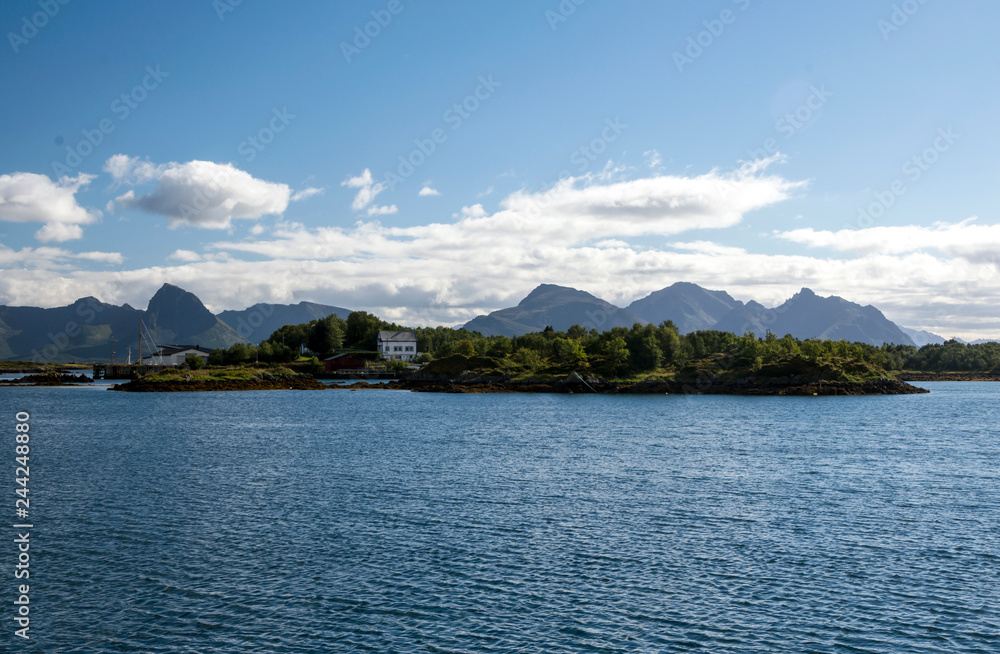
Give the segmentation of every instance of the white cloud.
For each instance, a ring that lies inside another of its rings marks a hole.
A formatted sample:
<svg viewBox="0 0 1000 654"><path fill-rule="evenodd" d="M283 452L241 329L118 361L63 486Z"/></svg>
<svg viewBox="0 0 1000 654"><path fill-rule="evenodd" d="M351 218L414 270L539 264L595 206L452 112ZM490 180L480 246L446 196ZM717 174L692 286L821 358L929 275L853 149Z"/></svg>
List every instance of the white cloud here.
<svg viewBox="0 0 1000 654"><path fill-rule="evenodd" d="M36 239L42 242L62 242L80 239L83 237L83 230L81 225L55 222L46 224L35 233Z"/></svg>
<svg viewBox="0 0 1000 654"><path fill-rule="evenodd" d="M650 169L655 170L661 168L663 161L661 154L656 150L654 149L643 153L643 155L646 159L646 164Z"/></svg>
<svg viewBox="0 0 1000 654"><path fill-rule="evenodd" d="M307 199L316 195L322 195L325 189L321 188L309 187L297 192L291 197L291 201L295 202Z"/></svg>
<svg viewBox="0 0 1000 654"><path fill-rule="evenodd" d="M202 256L198 253L190 250L178 249L173 252L168 258L186 262L194 262L202 260Z"/></svg>
<svg viewBox="0 0 1000 654"><path fill-rule="evenodd" d="M746 249L723 245L709 241L695 241L693 242L673 242L668 245L676 249L685 250L712 255L742 255L747 253Z"/></svg>
<svg viewBox="0 0 1000 654"><path fill-rule="evenodd" d="M172 228L184 224L205 228L228 229L233 219L258 219L263 216L284 213L292 196L288 185L259 180L232 165L203 161L193 161L181 164L171 163L158 166L122 155L115 155L106 162L105 170L111 173L117 183L139 184L151 181L157 181L157 188L149 195L137 195L132 189L115 199L116 206L121 209L139 208L147 212L167 216Z"/></svg>
<svg viewBox="0 0 1000 654"><path fill-rule="evenodd" d="M899 254L924 250L934 250L976 262L996 261L997 254L1000 250L1000 224L987 225L977 224L975 217L956 223L939 222L929 226L908 225L876 227L853 230L826 231L807 228L775 233L777 237L811 247L827 248L836 251L863 254Z"/></svg>
<svg viewBox="0 0 1000 654"><path fill-rule="evenodd" d="M385 206L371 206L377 196L387 188L383 182L375 182L370 169L366 168L361 175L347 179L341 185L346 187L359 189L352 203L352 209L356 211L363 211L367 209L368 215L383 215L396 213L398 209L395 205Z"/></svg>
<svg viewBox="0 0 1000 654"><path fill-rule="evenodd" d="M76 260L91 261L113 264L121 264L124 260L123 254L116 252L110 252L92 251L76 253L60 248L53 247L23 248L19 250L14 250L0 243L0 268L5 276L10 274L13 270L3 270L3 267L17 266L23 269L42 270L64 270L70 261ZM55 280L54 288L58 288L62 285ZM40 290L28 288L28 296L34 290Z"/></svg>
<svg viewBox="0 0 1000 654"><path fill-rule="evenodd" d="M82 225L93 223L101 217L101 211L88 211L77 203L75 194L94 179L93 175L79 174L75 178L63 177L56 183L44 175L31 173L18 172L11 174L0 175L0 221L13 222L37 222L45 224L35 234L37 239L44 242L59 242L83 238Z"/></svg>
<svg viewBox="0 0 1000 654"><path fill-rule="evenodd" d="M418 192L418 196L423 197L436 196L440 196L441 194L439 191L429 186L425 186Z"/></svg>
<svg viewBox="0 0 1000 654"><path fill-rule="evenodd" d="M383 206L378 205L369 207L367 213L369 216L394 214L398 212L398 208L394 203L393 205Z"/></svg>

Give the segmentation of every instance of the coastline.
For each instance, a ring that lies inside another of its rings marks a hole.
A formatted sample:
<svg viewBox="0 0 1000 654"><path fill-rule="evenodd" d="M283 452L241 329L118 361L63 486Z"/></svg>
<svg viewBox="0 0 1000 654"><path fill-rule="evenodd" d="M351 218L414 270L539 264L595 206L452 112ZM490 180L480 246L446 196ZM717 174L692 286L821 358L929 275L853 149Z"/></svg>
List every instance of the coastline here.
<svg viewBox="0 0 1000 654"><path fill-rule="evenodd" d="M897 380L886 379L864 382L797 380L778 379L770 380L745 379L734 381L707 380L699 381L651 381L625 382L583 378L578 375L571 375L563 380L513 380L501 378L489 378L446 380L422 380L416 379L392 381L382 384L371 384L361 381L354 384L336 387L342 390L399 390L415 392L448 393L544 393L567 394L643 395L735 395L758 396L835 396L925 394L931 391Z"/></svg>

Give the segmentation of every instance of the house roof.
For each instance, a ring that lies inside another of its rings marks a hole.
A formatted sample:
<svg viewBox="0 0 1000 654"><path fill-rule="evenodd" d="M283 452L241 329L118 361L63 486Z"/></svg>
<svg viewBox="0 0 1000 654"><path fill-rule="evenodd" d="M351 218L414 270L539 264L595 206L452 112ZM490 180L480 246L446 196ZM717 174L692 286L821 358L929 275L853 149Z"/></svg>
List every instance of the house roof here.
<svg viewBox="0 0 1000 654"><path fill-rule="evenodd" d="M379 331L378 335L378 339L383 342L416 342L417 338L414 332L410 331Z"/></svg>

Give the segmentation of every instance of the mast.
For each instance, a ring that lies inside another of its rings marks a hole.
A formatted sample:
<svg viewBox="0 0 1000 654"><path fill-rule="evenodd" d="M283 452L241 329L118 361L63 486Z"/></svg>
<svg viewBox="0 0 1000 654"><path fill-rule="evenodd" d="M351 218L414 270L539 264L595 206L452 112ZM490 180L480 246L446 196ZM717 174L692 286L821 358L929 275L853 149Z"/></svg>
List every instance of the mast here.
<svg viewBox="0 0 1000 654"><path fill-rule="evenodd" d="M141 365L142 361L142 341L143 337L142 328L142 321L140 316L139 321L139 330L140 334L139 347L139 351L138 364Z"/></svg>

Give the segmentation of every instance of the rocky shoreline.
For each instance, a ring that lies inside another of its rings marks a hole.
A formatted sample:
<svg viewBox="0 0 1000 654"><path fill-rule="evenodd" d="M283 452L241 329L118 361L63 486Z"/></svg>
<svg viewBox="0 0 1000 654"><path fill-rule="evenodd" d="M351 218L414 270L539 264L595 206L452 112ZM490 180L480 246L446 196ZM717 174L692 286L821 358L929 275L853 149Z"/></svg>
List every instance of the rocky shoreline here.
<svg viewBox="0 0 1000 654"><path fill-rule="evenodd" d="M905 381L886 378L865 382L829 381L810 375L772 378L746 377L633 382L608 380L572 373L564 378L513 379L505 376L478 375L466 372L454 376L417 374L408 378L378 383L362 381L347 385L327 385L308 375L264 375L251 379L202 379L187 377L151 380L140 378L111 386L109 390L125 392L188 392L339 389L348 390L402 390L414 392L457 393L527 393L645 395L731 395L764 396L894 395L927 393L931 391L911 385L907 381L942 381L941 377L926 378L910 375ZM65 386L92 383L92 379L84 375L75 376L50 372L1 383L5 386ZM985 381L979 376L969 375L964 381Z"/></svg>
<svg viewBox="0 0 1000 654"><path fill-rule="evenodd" d="M459 393L534 393L652 395L712 395L785 396L876 395L922 394L931 392L902 381L885 378L867 382L824 381L811 378L797 379L793 378L763 379L748 378L733 380L708 379L697 381L644 381L631 383L603 380L574 373L562 380L515 380L499 377L477 377L461 375L454 379L411 379L392 381L382 384L371 384L364 382L338 387L347 390L402 390L416 392Z"/></svg>
<svg viewBox="0 0 1000 654"><path fill-rule="evenodd" d="M188 379L150 381L140 378L121 384L116 384L108 390L127 392L192 392L237 391L286 390L324 390L327 386L312 377L305 376L264 378L248 380L200 380Z"/></svg>
<svg viewBox="0 0 1000 654"><path fill-rule="evenodd" d="M75 376L71 374L66 374L49 371L45 371L38 374L33 374L13 380L0 382L0 386L70 386L93 383L93 379L83 374Z"/></svg>

